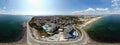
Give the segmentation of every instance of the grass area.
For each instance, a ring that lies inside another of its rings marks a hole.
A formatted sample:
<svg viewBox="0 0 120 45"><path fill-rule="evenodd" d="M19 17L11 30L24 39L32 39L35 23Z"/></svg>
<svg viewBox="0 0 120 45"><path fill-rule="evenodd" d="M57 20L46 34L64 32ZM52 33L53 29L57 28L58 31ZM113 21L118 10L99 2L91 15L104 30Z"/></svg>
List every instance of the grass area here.
<svg viewBox="0 0 120 45"><path fill-rule="evenodd" d="M82 34L81 30L76 26L78 25L74 25L75 29L77 29L80 34L81 36Z"/></svg>

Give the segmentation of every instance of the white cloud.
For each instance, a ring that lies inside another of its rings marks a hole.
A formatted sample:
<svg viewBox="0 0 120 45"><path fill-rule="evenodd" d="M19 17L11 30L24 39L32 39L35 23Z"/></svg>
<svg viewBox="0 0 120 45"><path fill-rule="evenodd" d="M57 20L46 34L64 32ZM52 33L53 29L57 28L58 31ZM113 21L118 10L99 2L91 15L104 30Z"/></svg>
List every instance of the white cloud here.
<svg viewBox="0 0 120 45"><path fill-rule="evenodd" d="M23 16L24 15L28 14L26 15L54 15L61 14L65 14L65 12L57 11L22 11Z"/></svg>
<svg viewBox="0 0 120 45"><path fill-rule="evenodd" d="M94 12L96 10L92 8L89 8L83 11L88 12Z"/></svg>
<svg viewBox="0 0 120 45"><path fill-rule="evenodd" d="M111 5L113 9L111 12L111 14L120 14L120 10L119 12L120 8L120 0L113 0L111 1L112 5Z"/></svg>
<svg viewBox="0 0 120 45"><path fill-rule="evenodd" d="M115 2L120 1L120 0L112 0L112 2Z"/></svg>
<svg viewBox="0 0 120 45"><path fill-rule="evenodd" d="M94 8L96 9L92 8L88 8L88 9L77 11L73 11L72 14L77 14L75 15L83 14L87 15L94 14L105 14L109 13L109 9L107 8Z"/></svg>
<svg viewBox="0 0 120 45"><path fill-rule="evenodd" d="M94 14L96 10L92 8L86 8L88 9L77 11L73 11L72 14L77 14L75 15L84 14L82 15L87 14Z"/></svg>
<svg viewBox="0 0 120 45"><path fill-rule="evenodd" d="M108 8L96 8L97 11L108 11Z"/></svg>
<svg viewBox="0 0 120 45"><path fill-rule="evenodd" d="M108 13L109 9L107 8L88 8L84 10L73 11L71 14L71 12L61 11L38 11L40 10L36 11L35 10L27 11L17 11L13 10L9 11L4 10L0 10L0 14L6 14L19 15L67 15L76 14L77 15L82 14L85 15L83 14L88 15L92 14L90 15L97 14L103 14Z"/></svg>
<svg viewBox="0 0 120 45"><path fill-rule="evenodd" d="M5 10L0 9L0 14L2 14L6 12Z"/></svg>
<svg viewBox="0 0 120 45"><path fill-rule="evenodd" d="M34 11L36 10L28 11L16 11L12 10L10 11L0 10L0 14L6 14L19 15L67 15L68 13L69 12L61 11Z"/></svg>
<svg viewBox="0 0 120 45"><path fill-rule="evenodd" d="M120 9L120 0L112 0L111 3L112 1L112 5L111 6L115 9Z"/></svg>
<svg viewBox="0 0 120 45"><path fill-rule="evenodd" d="M7 10L6 6L2 7L0 10L0 14L6 14L7 13L6 8Z"/></svg>
<svg viewBox="0 0 120 45"><path fill-rule="evenodd" d="M84 11L74 11L70 14L84 14Z"/></svg>

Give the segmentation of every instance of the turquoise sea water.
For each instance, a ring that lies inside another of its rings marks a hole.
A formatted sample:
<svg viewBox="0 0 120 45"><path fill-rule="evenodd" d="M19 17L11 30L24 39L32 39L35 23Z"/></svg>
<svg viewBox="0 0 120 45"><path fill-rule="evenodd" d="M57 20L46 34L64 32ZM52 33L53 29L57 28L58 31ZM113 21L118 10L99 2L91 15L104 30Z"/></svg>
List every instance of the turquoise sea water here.
<svg viewBox="0 0 120 45"><path fill-rule="evenodd" d="M98 20L89 25L88 30L87 28L87 32L91 39L95 40L93 41L102 42L106 42L111 43L120 42L120 15L108 15L110 16L105 16Z"/></svg>
<svg viewBox="0 0 120 45"><path fill-rule="evenodd" d="M30 16L16 15L0 15L0 42L11 42L18 41L23 37L21 36L25 34L23 34L24 30L22 29L24 29L22 25L22 23L26 21L30 18L32 17Z"/></svg>

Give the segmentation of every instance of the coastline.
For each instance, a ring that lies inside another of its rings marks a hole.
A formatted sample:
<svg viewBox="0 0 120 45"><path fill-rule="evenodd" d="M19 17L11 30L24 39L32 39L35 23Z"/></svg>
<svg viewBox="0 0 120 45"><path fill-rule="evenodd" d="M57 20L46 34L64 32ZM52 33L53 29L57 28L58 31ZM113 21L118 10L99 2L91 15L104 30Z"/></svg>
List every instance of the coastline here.
<svg viewBox="0 0 120 45"><path fill-rule="evenodd" d="M97 17L95 18L94 18L83 24L82 25L84 28L86 26L99 19L103 17Z"/></svg>

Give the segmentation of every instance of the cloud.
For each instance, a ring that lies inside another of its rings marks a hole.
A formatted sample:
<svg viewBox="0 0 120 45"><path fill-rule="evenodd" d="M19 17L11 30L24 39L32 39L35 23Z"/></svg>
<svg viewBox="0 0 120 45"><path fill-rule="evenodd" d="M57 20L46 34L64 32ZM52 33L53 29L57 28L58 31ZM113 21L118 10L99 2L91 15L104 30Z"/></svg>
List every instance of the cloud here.
<svg viewBox="0 0 120 45"><path fill-rule="evenodd" d="M111 6L115 9L120 9L120 0L112 0L111 3L112 1L112 5Z"/></svg>
<svg viewBox="0 0 120 45"><path fill-rule="evenodd" d="M86 8L88 9L78 11L74 11L70 14L77 14L75 15L84 14L82 15L87 14L94 14L94 13L96 10L92 8Z"/></svg>
<svg viewBox="0 0 120 45"><path fill-rule="evenodd" d="M0 14L2 14L6 12L5 10L1 9L0 10Z"/></svg>
<svg viewBox="0 0 120 45"><path fill-rule="evenodd" d="M111 1L112 5L111 5L113 9L111 12L111 14L120 14L120 10L119 12L120 8L120 0L113 0Z"/></svg>
<svg viewBox="0 0 120 45"><path fill-rule="evenodd" d="M72 14L76 14L77 15L82 14L89 15L92 14L90 15L97 14L104 14L109 13L109 9L107 8L94 8L96 9L92 8L86 8L88 9L77 11L73 11Z"/></svg>
<svg viewBox="0 0 120 45"><path fill-rule="evenodd" d="M84 11L74 11L70 14L84 14Z"/></svg>
<svg viewBox="0 0 120 45"><path fill-rule="evenodd" d="M23 16L24 15L28 14L26 15L56 15L61 14L65 14L67 12L55 11L22 11Z"/></svg>
<svg viewBox="0 0 120 45"><path fill-rule="evenodd" d="M34 10L30 11L17 11L13 10L9 11L4 10L0 10L0 14L5 14L18 15L68 15L68 12L62 11L41 11L37 10L39 11Z"/></svg>
<svg viewBox="0 0 120 45"><path fill-rule="evenodd" d="M108 11L108 8L96 8L97 11Z"/></svg>
<svg viewBox="0 0 120 45"><path fill-rule="evenodd" d="M96 10L92 8L89 8L83 11L88 12L94 12Z"/></svg>
<svg viewBox="0 0 120 45"><path fill-rule="evenodd" d="M6 8L7 10L6 6L2 7L0 10L0 14L4 14L7 13Z"/></svg>
<svg viewBox="0 0 120 45"><path fill-rule="evenodd" d="M120 0L112 0L112 2L115 2L120 1Z"/></svg>

